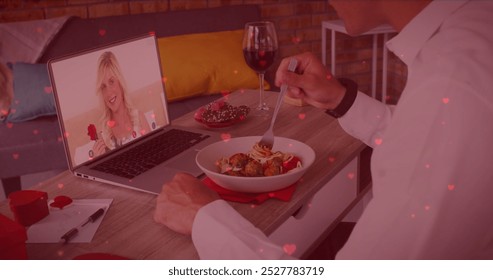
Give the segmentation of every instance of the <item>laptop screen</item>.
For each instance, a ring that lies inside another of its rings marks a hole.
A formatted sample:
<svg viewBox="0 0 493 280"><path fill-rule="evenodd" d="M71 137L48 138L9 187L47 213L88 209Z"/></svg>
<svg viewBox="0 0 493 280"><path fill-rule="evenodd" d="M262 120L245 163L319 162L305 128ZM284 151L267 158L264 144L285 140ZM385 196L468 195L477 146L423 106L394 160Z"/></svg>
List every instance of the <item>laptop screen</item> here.
<svg viewBox="0 0 493 280"><path fill-rule="evenodd" d="M66 151L72 168L102 155L109 151L129 144L136 139L169 123L159 57L154 35L144 37L124 42L51 61L49 64L52 86L56 97L58 114L61 124Z"/></svg>

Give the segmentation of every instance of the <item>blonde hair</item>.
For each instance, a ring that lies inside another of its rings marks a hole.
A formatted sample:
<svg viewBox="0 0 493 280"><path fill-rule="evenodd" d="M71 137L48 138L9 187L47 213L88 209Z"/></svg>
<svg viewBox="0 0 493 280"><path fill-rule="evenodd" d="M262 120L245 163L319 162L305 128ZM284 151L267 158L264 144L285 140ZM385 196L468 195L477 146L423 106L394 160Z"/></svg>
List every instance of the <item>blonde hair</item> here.
<svg viewBox="0 0 493 280"><path fill-rule="evenodd" d="M112 52L108 51L99 56L96 84L96 90L97 94L100 98L101 105L104 111L101 118L102 132L102 136L105 143L108 148L113 149L116 147L116 138L108 124L108 122L112 120L112 111L105 104L102 89L103 79L107 70L114 75L119 82L123 95L123 99L124 105L132 123L132 128L135 129L139 126L139 121L138 110L135 109L128 95L127 85L116 57Z"/></svg>

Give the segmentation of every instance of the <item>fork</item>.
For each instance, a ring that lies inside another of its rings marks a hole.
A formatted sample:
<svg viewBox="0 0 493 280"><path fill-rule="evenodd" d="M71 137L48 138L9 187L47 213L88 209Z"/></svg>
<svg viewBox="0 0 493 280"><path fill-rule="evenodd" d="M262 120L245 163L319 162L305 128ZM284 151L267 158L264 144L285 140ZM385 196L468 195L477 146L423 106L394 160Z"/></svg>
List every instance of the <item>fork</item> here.
<svg viewBox="0 0 493 280"><path fill-rule="evenodd" d="M274 124L276 119L283 100L283 98L287 89L287 85L286 84L282 84L275 108L272 117L269 128L268 129L264 134L259 142L258 141L259 146L269 148L267 149L272 149L274 142L274 135L273 130ZM293 58L292 58L289 63L288 67L288 71L293 72L295 71L297 64L297 60Z"/></svg>

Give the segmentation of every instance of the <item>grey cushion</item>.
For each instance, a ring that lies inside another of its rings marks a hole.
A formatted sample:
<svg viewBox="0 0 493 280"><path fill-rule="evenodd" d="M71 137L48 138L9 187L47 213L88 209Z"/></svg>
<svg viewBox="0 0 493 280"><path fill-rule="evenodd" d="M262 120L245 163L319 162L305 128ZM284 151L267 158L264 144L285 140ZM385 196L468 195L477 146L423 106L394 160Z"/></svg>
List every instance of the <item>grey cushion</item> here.
<svg viewBox="0 0 493 280"><path fill-rule="evenodd" d="M52 115L56 115L55 102L51 87L46 64L16 63L12 65L12 69L14 82L14 101L11 106L11 111L6 120L8 122L18 123L38 118L38 117Z"/></svg>

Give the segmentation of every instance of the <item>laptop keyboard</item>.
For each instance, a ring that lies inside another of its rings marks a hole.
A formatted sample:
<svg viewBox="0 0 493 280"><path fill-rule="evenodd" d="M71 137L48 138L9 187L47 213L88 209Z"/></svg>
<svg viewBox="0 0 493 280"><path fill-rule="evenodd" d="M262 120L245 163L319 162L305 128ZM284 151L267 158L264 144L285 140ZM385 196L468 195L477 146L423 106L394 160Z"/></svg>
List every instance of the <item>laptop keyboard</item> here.
<svg viewBox="0 0 493 280"><path fill-rule="evenodd" d="M103 172L108 173L126 178L131 179L156 166L175 156L209 137L208 135L176 129L172 129L157 136L152 139L134 147L122 153L91 168Z"/></svg>

